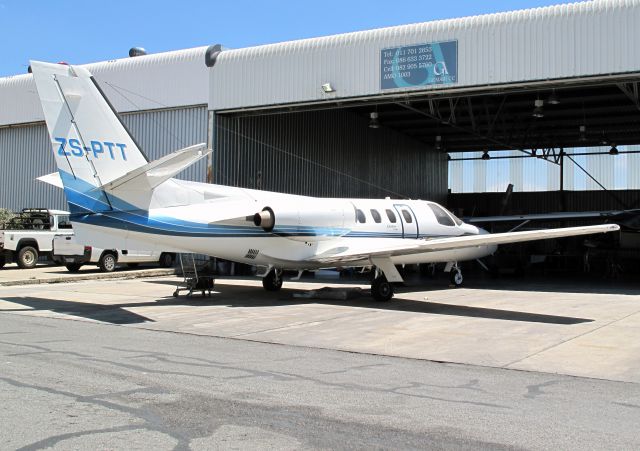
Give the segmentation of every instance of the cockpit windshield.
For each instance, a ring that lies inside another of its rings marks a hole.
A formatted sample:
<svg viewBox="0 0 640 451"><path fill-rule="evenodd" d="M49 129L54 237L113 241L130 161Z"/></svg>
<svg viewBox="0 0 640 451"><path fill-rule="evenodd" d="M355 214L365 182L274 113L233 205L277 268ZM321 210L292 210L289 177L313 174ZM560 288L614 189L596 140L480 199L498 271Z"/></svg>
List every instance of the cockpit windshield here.
<svg viewBox="0 0 640 451"><path fill-rule="evenodd" d="M429 203L429 206L433 212L439 224L447 226L462 225L463 222L449 211L437 204Z"/></svg>
<svg viewBox="0 0 640 451"><path fill-rule="evenodd" d="M447 209L443 207L442 207L453 219L457 226L459 226L463 224L463 221L457 217L457 216Z"/></svg>

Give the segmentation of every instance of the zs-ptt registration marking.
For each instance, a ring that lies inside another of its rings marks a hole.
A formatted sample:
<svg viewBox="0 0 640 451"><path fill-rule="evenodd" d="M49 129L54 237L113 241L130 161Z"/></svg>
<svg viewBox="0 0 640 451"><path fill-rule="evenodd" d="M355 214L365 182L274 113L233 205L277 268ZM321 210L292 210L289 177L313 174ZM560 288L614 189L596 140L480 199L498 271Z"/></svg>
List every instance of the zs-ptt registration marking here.
<svg viewBox="0 0 640 451"><path fill-rule="evenodd" d="M88 146L82 146L79 140L74 138L70 139L55 137L55 140L59 145L57 153L60 156L70 156L81 157L91 152L96 159L100 158L100 155L109 156L112 160L121 159L126 161L126 144L103 141L91 140Z"/></svg>

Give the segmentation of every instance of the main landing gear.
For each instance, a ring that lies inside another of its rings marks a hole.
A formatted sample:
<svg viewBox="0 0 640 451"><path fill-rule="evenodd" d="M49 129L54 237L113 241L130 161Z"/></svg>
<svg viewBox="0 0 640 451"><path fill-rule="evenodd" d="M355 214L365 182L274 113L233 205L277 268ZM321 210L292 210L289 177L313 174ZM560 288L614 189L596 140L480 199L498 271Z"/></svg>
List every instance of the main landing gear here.
<svg viewBox="0 0 640 451"><path fill-rule="evenodd" d="M380 273L380 275L377 275L373 280L371 286L371 294L374 299L381 302L388 301L393 297L394 293L393 287L390 282L388 282L384 274Z"/></svg>
<svg viewBox="0 0 640 451"><path fill-rule="evenodd" d="M280 290L283 284L282 271L283 270L275 268L271 270L263 277L262 282L264 289L268 291L276 291Z"/></svg>

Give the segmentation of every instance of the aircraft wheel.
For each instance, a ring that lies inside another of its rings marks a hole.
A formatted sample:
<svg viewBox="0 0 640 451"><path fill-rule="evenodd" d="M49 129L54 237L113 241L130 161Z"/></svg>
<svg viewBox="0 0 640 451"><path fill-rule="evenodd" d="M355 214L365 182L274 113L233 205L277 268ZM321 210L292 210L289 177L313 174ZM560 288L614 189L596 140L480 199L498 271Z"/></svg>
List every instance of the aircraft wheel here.
<svg viewBox="0 0 640 451"><path fill-rule="evenodd" d="M280 290L283 284L282 272L274 269L267 274L262 280L263 286L267 291L276 291Z"/></svg>
<svg viewBox="0 0 640 451"><path fill-rule="evenodd" d="M379 276L372 281L371 288L371 293L373 298L377 301L388 301L392 298L394 294L392 285L387 280L385 276Z"/></svg>
<svg viewBox="0 0 640 451"><path fill-rule="evenodd" d="M168 268L173 266L174 260L174 255L170 253L162 253L159 259L159 265L164 268Z"/></svg>
<svg viewBox="0 0 640 451"><path fill-rule="evenodd" d="M450 274L450 280L451 284L457 287L460 287L463 283L463 277L462 272L458 269L453 269Z"/></svg>

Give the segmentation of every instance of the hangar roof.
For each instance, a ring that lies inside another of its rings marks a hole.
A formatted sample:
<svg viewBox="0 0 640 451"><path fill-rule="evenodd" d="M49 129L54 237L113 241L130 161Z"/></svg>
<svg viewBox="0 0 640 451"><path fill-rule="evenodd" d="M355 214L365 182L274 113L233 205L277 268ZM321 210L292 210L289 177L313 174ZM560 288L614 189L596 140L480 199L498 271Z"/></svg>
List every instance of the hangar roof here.
<svg viewBox="0 0 640 451"><path fill-rule="evenodd" d="M202 105L207 103L207 69L204 63L204 56L207 46L189 49L107 61L83 65L95 75L102 89L118 112L125 112L193 105ZM0 106L0 125L19 124L42 121L44 117L37 96L32 74L23 74L0 79Z"/></svg>
<svg viewBox="0 0 640 451"><path fill-rule="evenodd" d="M447 92L519 84L543 83L550 80L597 77L640 72L640 26L640 0L596 0L591 1L502 13L428 22L233 50L223 51L210 71L209 107L214 110L229 111L306 103L334 102L382 95L404 97L427 92ZM402 83L392 87L382 79L398 60L390 61L385 51L392 51L391 59L401 57L398 51L424 52L435 55L435 51L428 45L455 42L455 49L450 51L450 65L455 64L455 77L444 82ZM329 82L335 91L326 93L321 86Z"/></svg>

